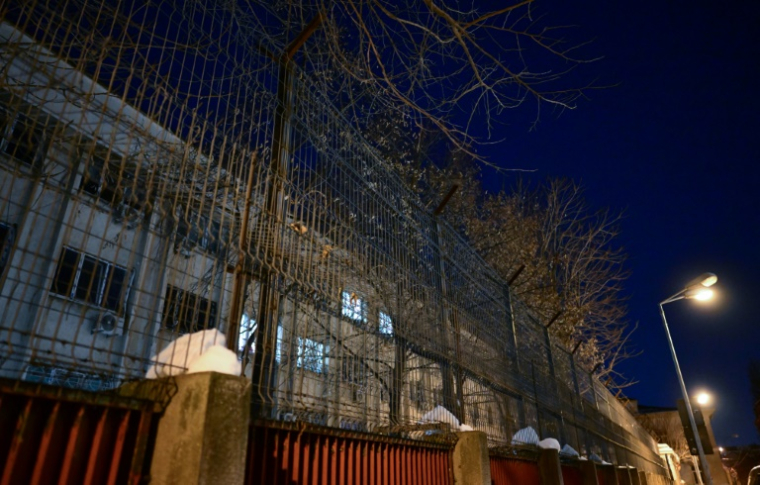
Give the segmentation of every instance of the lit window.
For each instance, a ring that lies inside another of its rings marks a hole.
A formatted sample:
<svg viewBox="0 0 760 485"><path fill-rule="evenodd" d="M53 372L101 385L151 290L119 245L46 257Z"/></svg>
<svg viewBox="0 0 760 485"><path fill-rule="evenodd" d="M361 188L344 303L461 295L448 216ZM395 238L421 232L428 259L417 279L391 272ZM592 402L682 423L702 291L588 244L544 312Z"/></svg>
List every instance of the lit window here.
<svg viewBox="0 0 760 485"><path fill-rule="evenodd" d="M298 343L297 366L313 372L319 373L323 372L324 345L311 339L298 337Z"/></svg>
<svg viewBox="0 0 760 485"><path fill-rule="evenodd" d="M393 324L391 316L384 312L380 310L378 319L379 321L379 332L384 335L393 335Z"/></svg>
<svg viewBox="0 0 760 485"><path fill-rule="evenodd" d="M256 331L256 320L243 313L243 315L241 319L238 344L241 357L244 353L246 344L249 338ZM277 336L275 360L279 363L281 360L281 350L283 338L283 330L282 326L278 326L277 331ZM249 356L255 352L255 339L250 342Z"/></svg>
<svg viewBox="0 0 760 485"><path fill-rule="evenodd" d="M342 295L342 315L356 321L366 322L366 306L363 300L360 299L355 293L343 292Z"/></svg>
<svg viewBox="0 0 760 485"><path fill-rule="evenodd" d="M52 292L66 297L82 301L120 313L122 309L127 283L127 270L107 262L74 250L64 247L61 254L51 289Z"/></svg>
<svg viewBox="0 0 760 485"><path fill-rule="evenodd" d="M242 356L245 351L245 347L249 338L254 332L256 328L256 321L244 313L241 318L240 325L238 343L238 348ZM254 352L255 348L253 341L251 341L251 346L249 350L251 354Z"/></svg>

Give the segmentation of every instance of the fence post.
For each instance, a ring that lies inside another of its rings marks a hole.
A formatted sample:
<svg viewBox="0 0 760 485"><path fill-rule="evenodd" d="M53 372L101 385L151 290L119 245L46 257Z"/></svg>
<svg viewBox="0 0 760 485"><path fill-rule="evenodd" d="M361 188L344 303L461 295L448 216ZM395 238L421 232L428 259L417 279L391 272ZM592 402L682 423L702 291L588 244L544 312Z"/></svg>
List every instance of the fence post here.
<svg viewBox="0 0 760 485"><path fill-rule="evenodd" d="M620 481L619 481L616 467L612 465L598 465L598 470L600 474L604 477L604 481L605 485L620 485Z"/></svg>
<svg viewBox="0 0 760 485"><path fill-rule="evenodd" d="M616 472L618 479L618 485L634 485L633 481L631 480L631 476L629 470L627 466L621 466L616 468Z"/></svg>
<svg viewBox="0 0 760 485"><path fill-rule="evenodd" d="M159 485L216 483L233 485L238 484L242 485L244 481L250 414L251 384L247 378L210 372L187 374L172 378L177 386L177 392L170 401L159 421L150 471L151 483Z"/></svg>
<svg viewBox="0 0 760 485"><path fill-rule="evenodd" d="M583 485L598 485L598 475L596 466L594 462L588 461L579 461L579 467L581 472Z"/></svg>
<svg viewBox="0 0 760 485"><path fill-rule="evenodd" d="M483 432L478 431L456 432L458 439L453 452L452 462L454 485L491 485L490 462L488 450L487 435Z"/></svg>
<svg viewBox="0 0 760 485"><path fill-rule="evenodd" d="M640 471L638 472L640 483L640 485L649 485L649 481L645 471Z"/></svg>
<svg viewBox="0 0 760 485"><path fill-rule="evenodd" d="M511 331L511 343L513 352L512 355L513 364L515 368L515 373L520 376L520 367L519 354L518 341L516 329L515 317L512 304L511 291L506 284L503 288L505 302L505 306L509 316L509 327Z"/></svg>
<svg viewBox="0 0 760 485"><path fill-rule="evenodd" d="M452 382L454 378L451 371L451 363L449 359L449 324L450 310L448 309L447 294L446 270L442 245L440 221L434 215L432 222L433 248L438 265L438 288L442 297L440 312L440 323L439 327L441 342L444 352L443 360L439 364L441 372L444 406L457 417L460 422L464 422L464 404L460 397L461 390L458 354L455 364L457 369L456 378L452 388Z"/></svg>
<svg viewBox="0 0 760 485"><path fill-rule="evenodd" d="M558 451L554 449L542 449L539 454L538 463L541 485L564 485Z"/></svg>

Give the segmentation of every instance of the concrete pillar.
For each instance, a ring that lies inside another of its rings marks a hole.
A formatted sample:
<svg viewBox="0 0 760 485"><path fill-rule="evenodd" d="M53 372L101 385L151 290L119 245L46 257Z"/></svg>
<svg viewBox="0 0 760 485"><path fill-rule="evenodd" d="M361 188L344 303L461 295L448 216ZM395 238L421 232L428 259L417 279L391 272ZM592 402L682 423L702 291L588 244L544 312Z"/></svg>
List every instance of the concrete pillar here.
<svg viewBox="0 0 760 485"><path fill-rule="evenodd" d="M628 467L618 467L617 470L618 481L619 485L633 485L629 471Z"/></svg>
<svg viewBox="0 0 760 485"><path fill-rule="evenodd" d="M598 474L595 462L587 461L579 461L579 467L581 472L583 485L598 485Z"/></svg>
<svg viewBox="0 0 760 485"><path fill-rule="evenodd" d="M477 431L457 432L458 440L454 449L452 458L454 479L454 485L491 485L490 462L486 433Z"/></svg>
<svg viewBox="0 0 760 485"><path fill-rule="evenodd" d="M634 468L629 468L628 471L632 485L642 485L642 484L638 470Z"/></svg>
<svg viewBox="0 0 760 485"><path fill-rule="evenodd" d="M186 485L217 484L234 485L243 484L244 478L250 415L250 382L247 378L211 372L175 376L177 392L160 418L151 467L151 484L159 485L180 484Z"/></svg>
<svg viewBox="0 0 760 485"><path fill-rule="evenodd" d="M639 480L641 485L649 485L649 480L646 474L646 472L642 471L640 471L638 472L639 476Z"/></svg>
<svg viewBox="0 0 760 485"><path fill-rule="evenodd" d="M539 453L538 463L541 485L564 485L562 475L558 451L554 449L542 449Z"/></svg>

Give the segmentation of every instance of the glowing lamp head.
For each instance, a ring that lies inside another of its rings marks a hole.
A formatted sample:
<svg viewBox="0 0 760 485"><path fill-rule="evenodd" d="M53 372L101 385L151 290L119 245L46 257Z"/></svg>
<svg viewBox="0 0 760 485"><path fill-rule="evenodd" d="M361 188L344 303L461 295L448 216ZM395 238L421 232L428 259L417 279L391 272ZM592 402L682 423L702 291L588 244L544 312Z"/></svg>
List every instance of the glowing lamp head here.
<svg viewBox="0 0 760 485"><path fill-rule="evenodd" d="M706 301L712 299L714 295L714 290L704 287L697 287L689 290L684 293L684 298L689 299L694 299L700 301Z"/></svg>
<svg viewBox="0 0 760 485"><path fill-rule="evenodd" d="M711 395L705 392L700 392L696 397L696 402L701 406L707 405L711 400Z"/></svg>

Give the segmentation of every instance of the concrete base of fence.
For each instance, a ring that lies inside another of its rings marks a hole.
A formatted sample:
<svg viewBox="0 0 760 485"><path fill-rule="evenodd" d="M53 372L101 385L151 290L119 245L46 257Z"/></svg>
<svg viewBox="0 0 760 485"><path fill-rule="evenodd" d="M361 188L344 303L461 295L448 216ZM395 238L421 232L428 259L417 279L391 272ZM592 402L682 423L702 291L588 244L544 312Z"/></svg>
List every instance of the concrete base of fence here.
<svg viewBox="0 0 760 485"><path fill-rule="evenodd" d="M563 485L563 480L560 460L558 451L554 449L542 449L539 453L538 463L541 485Z"/></svg>
<svg viewBox="0 0 760 485"><path fill-rule="evenodd" d="M243 484L250 416L250 381L245 378L212 372L175 376L177 391L159 421L151 468L151 484L163 485L174 484Z"/></svg>
<svg viewBox="0 0 760 485"><path fill-rule="evenodd" d="M486 433L477 431L457 432L458 440L453 452L452 461L454 480L454 485L491 485L490 462Z"/></svg>

